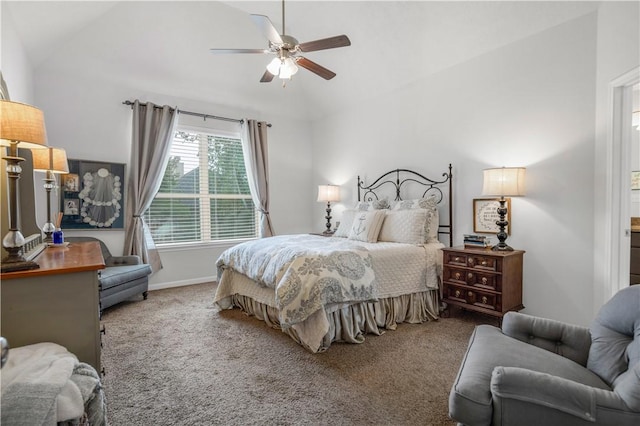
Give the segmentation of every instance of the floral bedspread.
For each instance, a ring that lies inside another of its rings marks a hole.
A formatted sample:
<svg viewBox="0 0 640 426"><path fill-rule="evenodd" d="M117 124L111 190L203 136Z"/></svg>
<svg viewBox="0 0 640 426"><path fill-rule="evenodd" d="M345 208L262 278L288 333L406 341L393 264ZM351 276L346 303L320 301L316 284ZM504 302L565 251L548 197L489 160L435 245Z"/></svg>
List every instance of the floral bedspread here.
<svg viewBox="0 0 640 426"><path fill-rule="evenodd" d="M372 257L366 248L351 241L310 235L284 235L255 240L239 244L225 251L217 261L218 277L224 268L231 268L261 284L275 290L275 299L279 312L281 325L284 329L301 322L326 305L338 303L373 301L377 300L376 280L372 265Z"/></svg>

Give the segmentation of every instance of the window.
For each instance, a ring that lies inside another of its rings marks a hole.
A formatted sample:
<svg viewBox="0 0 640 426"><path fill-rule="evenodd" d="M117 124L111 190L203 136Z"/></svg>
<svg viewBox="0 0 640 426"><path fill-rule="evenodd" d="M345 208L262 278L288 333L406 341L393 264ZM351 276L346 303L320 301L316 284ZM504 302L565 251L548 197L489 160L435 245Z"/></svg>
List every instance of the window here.
<svg viewBox="0 0 640 426"><path fill-rule="evenodd" d="M157 245L180 243L209 242L214 241L257 237L257 212L251 198L242 150L242 141L237 137L214 134L212 130L204 131L181 127L176 133L172 142L170 158L159 190L150 207L145 213L145 220Z"/></svg>

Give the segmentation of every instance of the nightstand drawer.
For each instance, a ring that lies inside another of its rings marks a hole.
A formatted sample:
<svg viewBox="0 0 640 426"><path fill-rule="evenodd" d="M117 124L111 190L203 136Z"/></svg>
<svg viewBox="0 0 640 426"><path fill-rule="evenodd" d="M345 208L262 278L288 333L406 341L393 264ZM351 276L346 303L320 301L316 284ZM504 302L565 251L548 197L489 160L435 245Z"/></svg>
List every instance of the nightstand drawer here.
<svg viewBox="0 0 640 426"><path fill-rule="evenodd" d="M451 285L445 285L444 292L445 299L459 302L480 307L486 309L500 311L499 300L499 295L494 294L473 289L467 287Z"/></svg>
<svg viewBox="0 0 640 426"><path fill-rule="evenodd" d="M443 270L443 281L447 282L451 282L459 284L467 284L467 271L462 269L452 268L450 267Z"/></svg>
<svg viewBox="0 0 640 426"><path fill-rule="evenodd" d="M466 284L484 289L495 291L501 291L501 280L499 275L477 272L468 272L466 278Z"/></svg>
<svg viewBox="0 0 640 426"><path fill-rule="evenodd" d="M498 265L500 260L494 257L479 254L475 255L476 254L468 256L467 261L467 266L471 268L482 270L491 271L495 271L499 270Z"/></svg>
<svg viewBox="0 0 640 426"><path fill-rule="evenodd" d="M445 252L444 259L444 263L448 265L454 266L467 267L467 256L463 254L452 252Z"/></svg>

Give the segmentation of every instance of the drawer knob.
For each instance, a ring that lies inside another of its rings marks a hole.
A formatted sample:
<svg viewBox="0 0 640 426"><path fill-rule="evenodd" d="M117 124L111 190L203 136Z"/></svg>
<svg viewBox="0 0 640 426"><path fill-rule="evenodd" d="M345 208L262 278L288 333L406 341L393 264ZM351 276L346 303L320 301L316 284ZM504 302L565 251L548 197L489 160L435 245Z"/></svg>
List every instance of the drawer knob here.
<svg viewBox="0 0 640 426"><path fill-rule="evenodd" d="M473 296L473 292L469 291L468 294L469 297L472 297Z"/></svg>
<svg viewBox="0 0 640 426"><path fill-rule="evenodd" d="M488 300L486 296L483 296L482 298L482 302L483 304L487 304Z"/></svg>
<svg viewBox="0 0 640 426"><path fill-rule="evenodd" d="M456 272L454 275L456 280L459 280L461 276L460 272Z"/></svg>
<svg viewBox="0 0 640 426"><path fill-rule="evenodd" d="M487 264L487 261L485 260L484 260L480 263L484 266L488 265Z"/></svg>
<svg viewBox="0 0 640 426"><path fill-rule="evenodd" d="M455 293L455 297L460 297L460 290L456 290Z"/></svg>
<svg viewBox="0 0 640 426"><path fill-rule="evenodd" d="M474 261L473 258L469 258L468 261L469 264L472 265L473 265Z"/></svg>
<svg viewBox="0 0 640 426"><path fill-rule="evenodd" d="M482 283L486 285L488 281L489 280L485 277L482 278Z"/></svg>
<svg viewBox="0 0 640 426"><path fill-rule="evenodd" d="M468 279L472 279L473 277L473 273L469 272L467 275Z"/></svg>

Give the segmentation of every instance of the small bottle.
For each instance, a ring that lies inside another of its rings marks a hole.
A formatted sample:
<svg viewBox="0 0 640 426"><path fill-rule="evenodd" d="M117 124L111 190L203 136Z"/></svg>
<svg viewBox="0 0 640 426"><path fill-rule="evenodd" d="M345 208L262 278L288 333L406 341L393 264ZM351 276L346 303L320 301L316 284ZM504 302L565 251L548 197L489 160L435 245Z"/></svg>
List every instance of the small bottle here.
<svg viewBox="0 0 640 426"><path fill-rule="evenodd" d="M53 244L63 244L64 242L64 235L62 230L60 229L62 228L56 228L56 229L53 233Z"/></svg>

